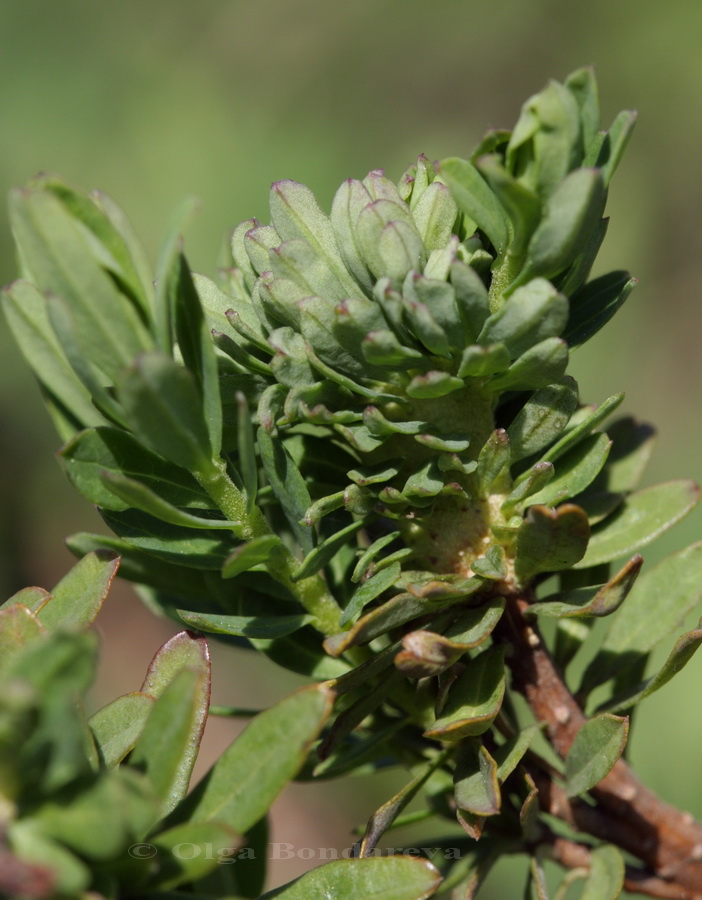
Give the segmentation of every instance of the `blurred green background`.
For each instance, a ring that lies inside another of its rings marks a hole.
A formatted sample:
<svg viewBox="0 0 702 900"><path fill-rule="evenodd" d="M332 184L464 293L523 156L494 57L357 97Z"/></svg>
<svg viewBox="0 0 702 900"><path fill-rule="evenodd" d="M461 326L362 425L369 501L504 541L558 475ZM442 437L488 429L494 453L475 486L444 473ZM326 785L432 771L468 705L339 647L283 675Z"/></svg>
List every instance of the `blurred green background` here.
<svg viewBox="0 0 702 900"><path fill-rule="evenodd" d="M597 66L605 125L620 108L638 108L640 121L610 198L611 227L598 269L629 267L642 282L613 325L573 359L583 398L595 403L618 390L627 391L625 410L657 424L661 436L647 482L686 475L702 481L702 418L699 414L702 258L700 150L702 146L702 5L676 0L662 4L648 0L493 0L491 4L460 0L358 0L335 4L313 0L185 0L170 2L61 0L0 0L0 122L0 180L3 193L42 170L56 171L79 186L107 191L124 207L154 259L171 210L186 193L201 197L202 210L188 232L186 247L194 269L213 272L224 232L252 214L266 220L268 186L274 179L291 178L308 183L327 207L339 182L381 166L396 179L421 151L432 157L467 154L486 128L514 125L521 103L546 82L586 63ZM57 445L37 390L2 324L0 339L4 376L0 382L0 587L6 594L27 583L53 584L72 562L61 541L68 532L100 528L98 516L67 487L51 454ZM702 660L695 660L673 685L644 704L633 732L632 760L643 778L668 799L702 817L702 715L698 702ZM274 814L274 839L309 846L348 845L348 828L367 817L374 799L386 798L380 779L346 788L329 804L324 789L295 786L281 799ZM102 617L105 663L97 697L137 688L150 655L173 628L152 620L124 588L115 592ZM290 676L221 651L216 652L215 701L268 704L292 686ZM700 510L647 552L647 564L701 536ZM5 212L0 215L0 268L3 283L14 278L14 258ZM224 721L208 731L207 759L230 741L236 726ZM485 900L511 896L509 864L492 876ZM294 877L311 863L293 859L273 867L272 884Z"/></svg>

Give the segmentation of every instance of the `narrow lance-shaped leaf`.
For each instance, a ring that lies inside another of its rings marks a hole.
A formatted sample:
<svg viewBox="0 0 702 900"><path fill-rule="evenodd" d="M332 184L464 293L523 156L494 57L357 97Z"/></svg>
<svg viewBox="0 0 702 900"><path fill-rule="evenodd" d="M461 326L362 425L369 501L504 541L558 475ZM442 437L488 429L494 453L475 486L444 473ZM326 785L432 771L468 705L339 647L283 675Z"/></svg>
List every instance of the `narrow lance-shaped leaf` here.
<svg viewBox="0 0 702 900"><path fill-rule="evenodd" d="M190 372L166 356L152 351L138 357L133 366L119 379L117 391L132 429L141 441L158 454L190 471L212 475L214 468L210 439L202 408L202 404L194 378Z"/></svg>
<svg viewBox="0 0 702 900"><path fill-rule="evenodd" d="M363 857L369 856L386 830L390 827L397 817L410 802L436 769L444 762L448 755L446 750L426 764L411 782L403 787L397 794L381 806L369 819L361 845L359 855Z"/></svg>
<svg viewBox="0 0 702 900"><path fill-rule="evenodd" d="M92 552L86 555L53 589L50 597L38 610L37 615L41 623L50 631L60 628L86 628L92 623L106 598L119 566L120 560L116 554L106 550Z"/></svg>
<svg viewBox="0 0 702 900"><path fill-rule="evenodd" d="M548 617L567 618L587 616L598 617L610 615L620 607L634 585L643 563L643 557L637 554L611 579L605 584L601 586L579 588L548 597L541 601L530 605L529 613Z"/></svg>
<svg viewBox="0 0 702 900"><path fill-rule="evenodd" d="M209 327L190 270L183 254L178 252L172 270L168 273L170 302L174 310L175 333L179 350L185 365L194 375L202 396L202 406L213 454L219 454L222 440L222 407L220 395L217 359Z"/></svg>
<svg viewBox="0 0 702 900"><path fill-rule="evenodd" d="M454 795L458 808L479 816L490 816L498 813L501 805L501 798L498 781L498 767L495 760L479 740L469 739L462 743L457 761L454 777Z"/></svg>
<svg viewBox="0 0 702 900"><path fill-rule="evenodd" d="M289 524L296 538L306 553L311 553L314 542L313 530L300 524L307 510L311 505L311 499L305 482L287 450L280 440L275 440L265 428L260 427L258 431L259 452L270 486L284 511Z"/></svg>
<svg viewBox="0 0 702 900"><path fill-rule="evenodd" d="M121 762L134 747L144 727L155 701L154 696L141 692L133 692L117 698L103 707L90 717L89 724L101 763L107 768L111 768Z"/></svg>
<svg viewBox="0 0 702 900"><path fill-rule="evenodd" d="M243 834L263 816L275 798L301 767L311 744L316 738L329 715L333 698L332 690L323 685L315 685L298 691L254 718L240 736L232 743L190 795L174 812L173 821L219 821Z"/></svg>
<svg viewBox="0 0 702 900"><path fill-rule="evenodd" d="M440 172L460 210L470 218L490 239L500 256L505 252L509 238L509 228L502 207L487 183L476 169L470 162L457 158L449 158L441 161Z"/></svg>
<svg viewBox="0 0 702 900"><path fill-rule="evenodd" d="M11 199L11 213L15 235L27 273L41 291L55 294L65 300L75 317L81 345L89 349L91 359L111 379L124 367L129 364L135 355L151 346L149 336L132 302L119 292L113 281L92 256L79 225L56 197L39 188L13 192Z"/></svg>
<svg viewBox="0 0 702 900"><path fill-rule="evenodd" d="M628 736L629 719L603 713L587 721L579 730L565 760L566 780L566 789L569 797L575 797L595 787L611 770L623 752Z"/></svg>
<svg viewBox="0 0 702 900"><path fill-rule="evenodd" d="M309 900L313 897L337 897L346 900L425 900L433 895L440 885L442 879L438 872L428 860L403 857L378 857L366 859L348 859L338 860L312 870L295 881L262 895L261 900Z"/></svg>
<svg viewBox="0 0 702 900"><path fill-rule="evenodd" d="M615 515L607 519L593 532L584 557L577 563L576 568L587 568L622 557L648 544L690 512L699 501L700 489L692 482L680 480L656 485L631 495Z"/></svg>
<svg viewBox="0 0 702 900"><path fill-rule="evenodd" d="M163 690L151 709L147 720L130 757L131 764L145 771L160 801L159 811L162 816L171 811L187 792L191 773L195 763L206 719L210 696L209 666L207 670L186 668L180 670Z"/></svg>
<svg viewBox="0 0 702 900"><path fill-rule="evenodd" d="M179 205L170 219L165 239L160 252L156 268L155 310L156 336L158 349L169 357L172 353L175 337L175 324L173 320L173 309L170 301L169 290L170 286L169 275L173 270L181 248L183 230L192 218L199 202L193 197L186 197Z"/></svg>
<svg viewBox="0 0 702 900"><path fill-rule="evenodd" d="M222 567L221 574L224 579L233 578L242 573L271 560L282 547L282 543L276 535L261 535L245 543L240 544L229 554Z"/></svg>
<svg viewBox="0 0 702 900"><path fill-rule="evenodd" d="M241 522L235 522L221 519L200 517L184 511L171 504L145 485L136 480L115 472L101 472L101 479L105 487L126 503L131 508L135 508L147 513L155 518L173 525L209 530L214 529L232 530L237 536L243 536L243 526Z"/></svg>
<svg viewBox="0 0 702 900"><path fill-rule="evenodd" d="M651 570L639 578L626 603L613 620L600 649L584 673L582 687L585 691L605 681L628 666L634 657L649 651L662 639L672 632L702 597L702 541L668 557Z"/></svg>
<svg viewBox="0 0 702 900"><path fill-rule="evenodd" d="M56 398L75 420L78 427L94 426L106 424L106 420L92 404L90 394L72 369L49 321L45 298L35 286L26 281L17 281L3 290L3 308L14 337L27 361L43 386Z"/></svg>
<svg viewBox="0 0 702 900"><path fill-rule="evenodd" d="M104 427L82 431L66 444L59 453L59 461L72 484L92 503L105 509L124 510L130 505L107 488L103 481L103 472L114 473L132 478L149 488L161 498L176 507L211 509L215 505L189 472L142 446L131 434L121 429Z"/></svg>
<svg viewBox="0 0 702 900"><path fill-rule="evenodd" d="M566 375L560 383L548 386L537 391L532 395L507 429L510 445L511 457L513 462L536 453L545 448L563 432L578 403L578 391L576 381Z"/></svg>
<svg viewBox="0 0 702 900"><path fill-rule="evenodd" d="M628 709L654 693L666 684L682 670L696 652L702 642L702 621L697 628L686 633L679 638L661 669L653 676L632 689L621 694L617 694L600 708L610 712L619 712Z"/></svg>
<svg viewBox="0 0 702 900"><path fill-rule="evenodd" d="M225 634L262 639L276 639L293 633L314 620L313 616L301 614L274 616L241 616L218 614L209 614L184 610L178 610L179 617L188 627L208 633Z"/></svg>
<svg viewBox="0 0 702 900"><path fill-rule="evenodd" d="M501 706L505 688L504 657L503 648L495 647L480 654L452 684L445 704L439 717L425 732L425 736L436 739L454 741L481 734L487 730L494 720Z"/></svg>

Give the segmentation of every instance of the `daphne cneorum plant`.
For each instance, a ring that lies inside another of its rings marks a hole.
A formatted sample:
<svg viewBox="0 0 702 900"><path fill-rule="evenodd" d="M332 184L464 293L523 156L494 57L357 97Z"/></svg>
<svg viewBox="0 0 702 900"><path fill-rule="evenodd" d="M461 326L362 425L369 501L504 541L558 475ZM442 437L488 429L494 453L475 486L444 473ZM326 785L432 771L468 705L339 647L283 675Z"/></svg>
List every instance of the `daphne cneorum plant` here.
<svg viewBox="0 0 702 900"><path fill-rule="evenodd" d="M304 185L280 180L270 190L270 225L251 219L233 230L230 259L218 282L191 273L181 249L182 209L153 274L123 213L105 195L81 193L46 175L11 196L12 219L22 278L6 289L5 312L65 444L58 455L68 478L99 511L115 537L82 533L67 540L81 561L52 594L27 588L0 609L3 657L0 730L0 891L26 897L256 898L264 888L267 808L289 779L318 780L400 766L408 771L406 787L381 801L353 849L264 897L402 900L474 898L491 866L509 853L528 857L527 898L614 900L623 890L664 898L702 898L702 826L640 785L624 758L632 709L676 675L702 642L702 628L680 636L659 672L645 672L650 650L671 635L702 596L702 543L676 553L639 577L644 547L694 507L700 492L686 480L637 489L652 448L653 429L628 417L611 420L623 395L584 405L567 370L569 354L595 335L627 298L635 281L624 271L588 278L606 230L606 192L632 130L635 114L625 111L601 132L595 76L587 68L529 98L513 131L490 131L469 159L418 160L395 185L380 169L340 186L327 216ZM143 686L87 718L75 699L91 680L95 650L88 627L118 565L152 610L186 627L156 655ZM311 684L258 715L190 793L188 784L209 704L209 662L203 633L264 654L280 666L309 677ZM379 849L386 830L425 819L444 826L431 860ZM590 631L595 618L607 616L612 625Z"/></svg>

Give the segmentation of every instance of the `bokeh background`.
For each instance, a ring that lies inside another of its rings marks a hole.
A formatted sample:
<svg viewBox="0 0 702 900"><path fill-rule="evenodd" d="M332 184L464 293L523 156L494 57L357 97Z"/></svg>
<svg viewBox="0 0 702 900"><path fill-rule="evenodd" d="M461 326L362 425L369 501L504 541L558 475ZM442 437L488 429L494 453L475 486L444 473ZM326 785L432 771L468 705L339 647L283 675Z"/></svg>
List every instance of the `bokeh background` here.
<svg viewBox="0 0 702 900"><path fill-rule="evenodd" d="M647 482L685 475L702 481L701 353L702 248L700 151L702 147L702 5L684 0L591 0L587 3L564 0L355 0L345 3L299 0L184 0L171 2L60 0L0 0L0 187L3 193L42 170L56 171L82 188L108 191L126 210L154 260L171 210L185 194L197 194L203 204L185 245L194 269L212 273L224 233L252 214L266 219L268 185L281 177L308 183L327 207L340 180L381 166L396 179L421 151L433 158L467 153L488 127L512 126L525 97L584 63L597 66L605 125L620 108L638 108L640 121L610 197L611 227L598 269L630 268L642 283L609 329L573 359L583 398L596 403L618 390L627 391L625 410L656 423L661 436ZM67 487L52 454L58 445L33 381L1 322L0 335L0 588L5 596L29 582L52 586L72 562L61 540L69 532L102 528L96 513ZM666 798L702 817L702 712L699 702L702 659L695 659L677 681L643 705L633 734L632 759L641 776ZM388 789L378 777L341 786L331 799L325 789L293 785L275 806L272 839L305 847L349 845L349 828L363 821ZM151 654L174 628L149 617L125 586L114 592L102 616L104 664L94 703L138 686ZM267 663L215 649L215 701L266 706L292 687L292 679ZM700 510L648 551L647 564L702 536ZM209 727L201 769L234 737L238 723L222 720ZM506 863L489 879L485 900L515 896L513 863ZM6 214L0 210L0 281L12 280L15 266ZM295 859L273 865L271 886L296 876L311 863Z"/></svg>

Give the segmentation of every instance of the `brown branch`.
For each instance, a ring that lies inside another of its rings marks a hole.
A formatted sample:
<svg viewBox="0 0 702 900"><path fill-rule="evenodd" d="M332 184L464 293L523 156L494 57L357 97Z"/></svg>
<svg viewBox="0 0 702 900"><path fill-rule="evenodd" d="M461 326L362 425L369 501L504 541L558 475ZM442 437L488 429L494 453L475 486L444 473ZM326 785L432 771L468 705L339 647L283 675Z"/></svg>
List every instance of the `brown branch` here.
<svg viewBox="0 0 702 900"><path fill-rule="evenodd" d="M692 894L679 884L675 884L664 880L631 866L625 866L624 888L629 891L664 900L696 900L697 894ZM549 834L545 843L550 858L567 868L589 869L591 862L591 852L589 847L554 834Z"/></svg>
<svg viewBox="0 0 702 900"><path fill-rule="evenodd" d="M578 829L615 844L642 861L659 880L667 884L674 883L687 893L675 895L686 900L702 900L702 826L691 815L665 803L639 781L625 761L620 760L591 793L597 802L596 808L581 801L567 799L564 791L547 778L541 776L539 786L545 808ZM512 672L514 688L523 694L538 721L545 723L548 738L559 755L564 757L586 719L544 644L536 627L527 620L528 599L520 596L508 599L506 613L495 636L508 645L507 662ZM651 896L667 897L671 895L658 893Z"/></svg>

